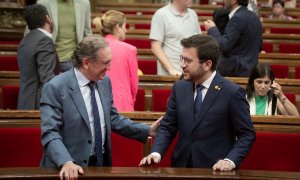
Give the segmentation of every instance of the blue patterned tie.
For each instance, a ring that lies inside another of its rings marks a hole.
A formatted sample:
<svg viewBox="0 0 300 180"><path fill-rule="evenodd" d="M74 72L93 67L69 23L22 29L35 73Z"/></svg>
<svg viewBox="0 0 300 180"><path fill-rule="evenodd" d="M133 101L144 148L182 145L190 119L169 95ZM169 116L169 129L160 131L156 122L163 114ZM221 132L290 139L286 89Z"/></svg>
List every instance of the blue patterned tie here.
<svg viewBox="0 0 300 180"><path fill-rule="evenodd" d="M194 112L196 115L199 111L201 107L202 101L202 90L204 87L203 85L199 84L196 86L197 90L197 95L195 99L194 106Z"/></svg>
<svg viewBox="0 0 300 180"><path fill-rule="evenodd" d="M96 167L97 166L103 166L103 161L102 144L102 135L100 121L99 112L95 96L95 82L93 81L91 81L88 85L91 91L91 100L92 110L94 118L94 123L95 141L95 152L97 159Z"/></svg>

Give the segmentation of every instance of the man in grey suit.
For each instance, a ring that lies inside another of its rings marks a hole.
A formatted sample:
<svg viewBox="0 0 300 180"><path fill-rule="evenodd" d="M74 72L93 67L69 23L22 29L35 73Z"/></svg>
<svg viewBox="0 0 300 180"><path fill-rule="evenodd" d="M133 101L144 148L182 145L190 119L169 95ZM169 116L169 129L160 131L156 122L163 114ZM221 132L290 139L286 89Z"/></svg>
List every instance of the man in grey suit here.
<svg viewBox="0 0 300 180"><path fill-rule="evenodd" d="M75 50L78 43L86 36L92 34L91 25L91 19L90 4L89 0L38 0L37 3L42 5L46 7L52 20L54 25L53 34L52 38L55 43L60 62L60 67L62 73L70 69L72 66L71 58L74 50Z"/></svg>
<svg viewBox="0 0 300 180"><path fill-rule="evenodd" d="M207 31L209 35L213 36L218 42L220 46L221 55L218 60L217 71L223 76L239 76L248 77L251 71L256 65L258 62L258 53L260 52L262 45L262 28L261 23L258 16L251 11L247 10L248 0L224 0L225 6L230 12L229 15L229 20L226 26L223 34L219 31L214 22L210 20L205 21L205 26Z"/></svg>
<svg viewBox="0 0 300 180"><path fill-rule="evenodd" d="M148 135L153 136L160 121L157 121L150 126L143 124L132 122L130 119L120 116L113 104L111 84L109 77L105 75L105 72L110 69L112 54L107 42L99 35L86 36L78 45L73 56L73 63L75 67L70 70L55 77L46 83L42 91L41 106L41 128L42 134L41 139L44 150L44 154L41 163L42 167L61 167L60 177L68 179L77 178L79 174L83 173L81 166L97 166L98 161L97 148L95 148L97 141L97 131L94 119L100 116L101 132L102 149L101 157L103 157L103 166L111 166L112 162L111 151L111 131L115 132L123 136L143 142L147 140ZM95 113L93 104L96 102L99 112ZM94 85L95 93L90 89L91 81Z"/></svg>
<svg viewBox="0 0 300 180"><path fill-rule="evenodd" d="M52 22L45 7L41 5L32 5L27 8L25 12L25 19L30 30L31 30L29 34L23 38L18 48L18 62L20 73L20 89L18 101L18 109L39 109L40 101L40 95L43 84L45 83L55 75L54 70L58 73L59 69L55 69L58 59L53 42L51 38L52 26Z"/></svg>

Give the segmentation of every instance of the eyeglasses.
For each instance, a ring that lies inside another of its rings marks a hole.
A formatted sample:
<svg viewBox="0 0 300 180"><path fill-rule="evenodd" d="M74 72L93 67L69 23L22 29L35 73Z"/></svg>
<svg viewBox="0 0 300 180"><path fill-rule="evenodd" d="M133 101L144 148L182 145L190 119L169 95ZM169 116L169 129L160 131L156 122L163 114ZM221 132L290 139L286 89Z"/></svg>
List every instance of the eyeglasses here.
<svg viewBox="0 0 300 180"><path fill-rule="evenodd" d="M186 66L190 65L194 60L191 59L183 56L181 54L180 57L180 63L184 63ZM199 63L202 64L206 61L204 60L199 60Z"/></svg>
<svg viewBox="0 0 300 180"><path fill-rule="evenodd" d="M107 61L102 61L98 60L96 61L92 61L95 63L102 64L106 66L110 66L111 64L111 60Z"/></svg>

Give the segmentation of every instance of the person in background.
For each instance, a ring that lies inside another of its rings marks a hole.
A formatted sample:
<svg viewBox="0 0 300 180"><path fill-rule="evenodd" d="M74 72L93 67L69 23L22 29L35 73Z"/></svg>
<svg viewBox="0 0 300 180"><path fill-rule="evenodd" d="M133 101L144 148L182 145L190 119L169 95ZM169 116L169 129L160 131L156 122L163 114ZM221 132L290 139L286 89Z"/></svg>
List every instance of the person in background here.
<svg viewBox="0 0 300 180"><path fill-rule="evenodd" d="M215 10L214 9L213 16L213 20L221 34L224 34L225 29L227 22L228 24L229 18L229 13L228 9L224 8L226 7L223 7L219 8Z"/></svg>
<svg viewBox="0 0 300 180"><path fill-rule="evenodd" d="M40 4L46 7L53 22L54 27L53 31L52 38L55 43L60 63L60 68L61 72L65 72L73 67L71 59L73 52L76 48L77 44L86 36L92 34L91 25L91 19L90 4L89 0L38 0L36 4Z"/></svg>
<svg viewBox="0 0 300 180"><path fill-rule="evenodd" d="M259 63L251 72L249 77L247 86L246 91L247 95L247 99L250 105L250 114L253 115L277 115L275 114L294 116L299 116L299 112L293 103L289 101L289 100L284 94L280 85L274 80L274 76L270 65L261 63Z"/></svg>
<svg viewBox="0 0 300 180"><path fill-rule="evenodd" d="M248 77L251 71L255 66L258 62L258 55L261 50L262 46L262 26L260 21L257 15L247 9L248 0L224 0L225 8L230 11L229 16L229 20L225 28L224 34L221 34L213 21L209 20L205 21L205 26L207 33L215 38L218 42L220 46L221 55L219 58L217 68L218 72L223 76L229 76Z"/></svg>
<svg viewBox="0 0 300 180"><path fill-rule="evenodd" d="M104 38L99 35L91 35L84 38L78 45L74 53L73 58L74 68L53 78L45 84L42 91L41 104L41 141L43 146L44 152L41 162L41 166L46 167L61 168L59 175L61 179L77 179L78 174L83 174L82 166L112 166L111 131L126 137L137 140L145 143L149 135L153 137L159 124L159 120L155 122L150 126L140 123L133 122L129 119L119 115L113 104L110 79L106 75L106 71L110 69L112 55L111 50Z"/></svg>
<svg viewBox="0 0 300 180"><path fill-rule="evenodd" d="M297 0L281 0L285 2L285 7L288 8L296 8L297 6ZM269 1L265 4L262 4L262 7L272 7L273 3L273 0L267 0Z"/></svg>
<svg viewBox="0 0 300 180"><path fill-rule="evenodd" d="M112 57L111 68L107 71L107 75L110 77L112 85L113 96L114 104L118 111L134 111L134 107L138 86L139 79L138 78L137 48L123 41L125 40L126 30L126 19L125 15L121 12L113 10L109 10L100 17L96 17L92 23L96 25L97 30L100 30L102 36L104 36L110 47L112 52Z"/></svg>
<svg viewBox="0 0 300 180"><path fill-rule="evenodd" d="M231 82L223 78L216 70L216 65L219 52L219 46L217 42L213 37L206 35L194 35L181 41L183 49L180 59L180 63L183 70L183 80L176 81L172 89L171 97L168 99L167 110L163 118L159 127L151 150L151 154L141 160L140 166L145 166L159 163L162 158L175 137L178 135L178 140L173 151L171 166L174 167L199 168L212 168L213 170L230 171L239 166L249 152L256 137L249 111L249 106L245 96L245 91L242 87Z"/></svg>
<svg viewBox="0 0 300 180"><path fill-rule="evenodd" d="M58 59L53 42L51 38L52 28L53 26L52 21L45 7L41 5L33 5L27 7L24 14L27 25L31 31L30 31L28 35L23 38L18 47L18 64L20 72L20 88L18 100L18 104L17 109L39 109L40 105L41 90L44 84L50 79L56 75L59 71L58 63Z"/></svg>
<svg viewBox="0 0 300 180"><path fill-rule="evenodd" d="M284 0L273 0L272 10L272 14L266 17L267 19L271 19L286 20L292 20L294 19L290 16L285 15L284 10L285 12L285 4Z"/></svg>
<svg viewBox="0 0 300 180"><path fill-rule="evenodd" d="M151 41L151 49L153 53L158 59L157 71L158 75L181 75L182 73L179 62L179 56L182 50L182 47L180 43L180 40L189 36L202 33L201 31L196 12L189 8L192 4L192 0L171 0L169 4L163 7L156 11L152 18L150 34L149 38Z"/></svg>

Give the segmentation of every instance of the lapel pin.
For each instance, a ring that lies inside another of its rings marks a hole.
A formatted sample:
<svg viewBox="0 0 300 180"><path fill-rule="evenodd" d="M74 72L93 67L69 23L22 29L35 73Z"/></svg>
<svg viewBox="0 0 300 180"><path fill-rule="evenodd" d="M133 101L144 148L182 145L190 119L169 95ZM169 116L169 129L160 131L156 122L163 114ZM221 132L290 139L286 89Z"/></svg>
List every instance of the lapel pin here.
<svg viewBox="0 0 300 180"><path fill-rule="evenodd" d="M219 91L221 88L220 87L216 85L214 88L214 89Z"/></svg>

